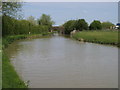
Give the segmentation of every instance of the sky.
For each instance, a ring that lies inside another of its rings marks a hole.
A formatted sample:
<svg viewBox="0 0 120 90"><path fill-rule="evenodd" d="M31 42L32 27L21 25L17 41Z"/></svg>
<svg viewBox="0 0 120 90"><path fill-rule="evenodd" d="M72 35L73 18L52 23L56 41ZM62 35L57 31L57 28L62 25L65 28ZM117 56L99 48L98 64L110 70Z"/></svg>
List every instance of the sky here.
<svg viewBox="0 0 120 90"><path fill-rule="evenodd" d="M65 23L66 21L71 20L81 19L85 19L88 24L89 24L94 20L100 20L101 22L105 21L109 21L115 24L118 22L118 2L27 2L23 4L23 14L25 19L30 16L34 16L36 19L40 18L40 17L43 13L51 16L52 20L55 21L55 25L61 25Z"/></svg>

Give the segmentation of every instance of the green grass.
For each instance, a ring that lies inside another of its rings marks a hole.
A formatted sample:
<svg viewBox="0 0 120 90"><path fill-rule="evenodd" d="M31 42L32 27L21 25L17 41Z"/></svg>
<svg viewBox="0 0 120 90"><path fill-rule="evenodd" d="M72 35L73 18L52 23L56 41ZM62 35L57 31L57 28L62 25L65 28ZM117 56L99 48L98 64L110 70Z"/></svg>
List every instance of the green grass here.
<svg viewBox="0 0 120 90"><path fill-rule="evenodd" d="M2 56L3 57L2 60L2 88L27 88L22 80L20 79L18 75L14 69L14 68L10 62L9 58L7 57L5 53L3 53Z"/></svg>
<svg viewBox="0 0 120 90"><path fill-rule="evenodd" d="M4 50L8 45L9 44L16 40L23 39L27 37L24 35L17 35L15 36L9 36L2 38L2 50L3 48L2 55L2 88L27 88L22 80L20 79L18 75L14 69L14 68L10 62L9 58L7 56L4 52Z"/></svg>
<svg viewBox="0 0 120 90"><path fill-rule="evenodd" d="M17 40L19 40L29 38L36 38L44 36L41 34L31 34L29 35L15 35L7 36L2 38L2 48L6 48L8 45Z"/></svg>
<svg viewBox="0 0 120 90"><path fill-rule="evenodd" d="M118 31L107 31L103 30L105 31L101 30L103 31L82 31L77 33L73 35L73 38L77 39L75 40L80 40L81 38L85 40L83 41L95 43L106 44L118 45Z"/></svg>
<svg viewBox="0 0 120 90"><path fill-rule="evenodd" d="M26 35L17 35L15 36L7 36L2 38L2 48L5 48L14 41L16 40L28 38L27 37Z"/></svg>

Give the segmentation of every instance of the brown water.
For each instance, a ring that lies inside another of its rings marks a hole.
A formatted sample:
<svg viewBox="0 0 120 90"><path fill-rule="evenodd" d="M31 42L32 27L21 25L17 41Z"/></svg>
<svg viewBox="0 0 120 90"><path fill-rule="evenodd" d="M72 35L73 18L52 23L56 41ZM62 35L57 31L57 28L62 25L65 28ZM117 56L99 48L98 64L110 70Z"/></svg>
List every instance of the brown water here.
<svg viewBox="0 0 120 90"><path fill-rule="evenodd" d="M24 40L15 42L11 45L9 47L6 52L7 52L14 66L18 73L24 81L30 80L29 87L36 88L117 88L118 86L118 48L116 47L102 45L87 43L85 43L77 41L67 38L59 36L55 36L51 38L34 39L30 40Z"/></svg>

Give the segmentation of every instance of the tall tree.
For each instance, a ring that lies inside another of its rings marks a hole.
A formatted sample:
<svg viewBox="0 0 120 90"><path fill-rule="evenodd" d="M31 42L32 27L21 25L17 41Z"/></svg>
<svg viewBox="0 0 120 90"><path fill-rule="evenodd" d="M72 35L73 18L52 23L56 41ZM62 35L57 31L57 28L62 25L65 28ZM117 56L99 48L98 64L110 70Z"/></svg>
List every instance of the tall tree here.
<svg viewBox="0 0 120 90"><path fill-rule="evenodd" d="M64 26L63 24L65 30L65 34L70 34L70 32L74 30L76 27L75 26L76 20L71 20L67 21L65 24L64 22Z"/></svg>
<svg viewBox="0 0 120 90"><path fill-rule="evenodd" d="M81 19L77 20L77 21L75 25L76 29L82 31L83 30L87 30L88 29L88 25L86 21L84 19Z"/></svg>
<svg viewBox="0 0 120 90"><path fill-rule="evenodd" d="M16 18L19 10L20 11L21 11L22 3L20 2L2 2L2 14L5 16L15 17Z"/></svg>
<svg viewBox="0 0 120 90"><path fill-rule="evenodd" d="M90 24L89 29L92 30L101 30L102 28L101 22L97 20L95 20Z"/></svg>
<svg viewBox="0 0 120 90"><path fill-rule="evenodd" d="M31 24L36 25L37 25L37 22L33 16L28 17L27 19Z"/></svg>
<svg viewBox="0 0 120 90"><path fill-rule="evenodd" d="M42 14L43 15L39 18L41 19L38 19L39 26L40 25L45 25L49 27L49 31L54 23L54 21L52 21L50 15Z"/></svg>
<svg viewBox="0 0 120 90"><path fill-rule="evenodd" d="M16 23L15 22L14 18L16 18L16 20L19 16L21 14L17 12L21 11L22 3L21 2L17 2L19 0L16 0L16 1L15 3L15 0L12 1L10 2L2 2L2 31L3 29L2 34L3 36L13 34L15 34L16 31L14 31L14 27Z"/></svg>

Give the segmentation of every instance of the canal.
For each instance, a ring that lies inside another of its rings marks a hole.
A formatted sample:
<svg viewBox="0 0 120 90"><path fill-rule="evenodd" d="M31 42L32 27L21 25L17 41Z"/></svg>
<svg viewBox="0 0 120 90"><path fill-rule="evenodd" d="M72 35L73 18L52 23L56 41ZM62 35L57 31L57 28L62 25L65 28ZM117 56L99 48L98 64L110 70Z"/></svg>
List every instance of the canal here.
<svg viewBox="0 0 120 90"><path fill-rule="evenodd" d="M80 42L72 39L61 36L55 36L48 38L44 38L30 39L17 41L13 43L8 47L6 51L15 69L20 76L24 81L30 81L29 83L29 87L32 88L117 88L118 86L118 49L117 47L102 45L97 44Z"/></svg>

